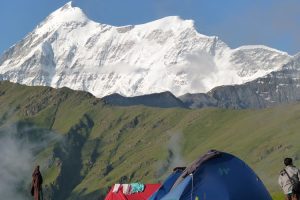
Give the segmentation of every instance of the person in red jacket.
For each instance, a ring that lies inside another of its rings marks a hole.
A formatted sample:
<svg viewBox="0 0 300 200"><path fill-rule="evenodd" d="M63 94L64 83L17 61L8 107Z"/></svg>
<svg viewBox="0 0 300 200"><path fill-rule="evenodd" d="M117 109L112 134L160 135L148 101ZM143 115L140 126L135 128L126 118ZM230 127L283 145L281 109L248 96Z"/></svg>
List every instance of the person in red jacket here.
<svg viewBox="0 0 300 200"><path fill-rule="evenodd" d="M32 175L32 179L31 192L32 196L34 196L34 200L43 200L43 196L42 187L43 179L39 169L39 166L36 166Z"/></svg>

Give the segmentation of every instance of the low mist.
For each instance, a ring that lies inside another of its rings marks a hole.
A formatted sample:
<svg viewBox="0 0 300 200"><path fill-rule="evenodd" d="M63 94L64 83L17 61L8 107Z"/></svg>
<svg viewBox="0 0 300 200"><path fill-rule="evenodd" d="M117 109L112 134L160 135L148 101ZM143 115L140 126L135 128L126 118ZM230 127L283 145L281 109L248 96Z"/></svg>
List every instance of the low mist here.
<svg viewBox="0 0 300 200"><path fill-rule="evenodd" d="M181 132L171 132L169 133L170 137L167 146L168 156L166 159L166 160L159 162L157 166L157 170L156 174L158 178L162 178L160 177L162 176L167 173L167 174L170 173L173 168L177 167L181 167L186 165L186 163L184 159L181 154L181 150L182 140L183 136Z"/></svg>
<svg viewBox="0 0 300 200"><path fill-rule="evenodd" d="M30 193L31 175L36 164L42 164L40 163L36 163L35 156L44 148L50 143L59 141L60 137L56 134L47 130L40 129L33 127L19 127L16 125L12 125L10 126L2 127L0 130L0 178L0 189L1 199L22 200L29 199Z"/></svg>
<svg viewBox="0 0 300 200"><path fill-rule="evenodd" d="M27 144L23 143L15 138L7 136L0 138L0 177L1 175L0 184L0 192L3 199L9 199L20 200L24 199L24 193L22 188L26 182L30 181L33 160L33 156L30 150L32 148ZM30 190L28 189L28 195Z"/></svg>
<svg viewBox="0 0 300 200"><path fill-rule="evenodd" d="M184 159L181 154L182 147L181 149L182 141L183 137L181 132L177 132L172 134L168 143L168 150L170 155L171 155L169 159L169 166L172 168L184 166L186 165L186 163Z"/></svg>

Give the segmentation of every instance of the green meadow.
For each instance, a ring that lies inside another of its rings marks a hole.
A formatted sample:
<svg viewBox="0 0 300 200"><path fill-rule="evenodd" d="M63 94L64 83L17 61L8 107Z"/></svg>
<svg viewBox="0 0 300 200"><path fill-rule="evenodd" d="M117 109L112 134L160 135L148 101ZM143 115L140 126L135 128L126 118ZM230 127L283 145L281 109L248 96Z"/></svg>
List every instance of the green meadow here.
<svg viewBox="0 0 300 200"><path fill-rule="evenodd" d="M258 110L233 110L212 108L189 110L191 109L163 109L140 106L124 107L118 107L109 105L86 92L74 91L66 88L54 89L47 87L31 87L5 82L0 82L0 126L4 127L10 124L18 124L18 127L37 127L38 129L50 131L61 136L61 141L52 142L35 154L35 163L40 163L45 180L46 191L56 199L93 199L105 194L109 186L117 182L129 182L138 181L152 183L164 180L174 166L189 163L210 149L215 149L232 153L246 162L261 178L272 195L274 199L282 199L281 191L277 183L279 173L283 166L282 161L284 157L289 156L295 158L295 164L300 166L299 156L300 150L300 103L296 103Z"/></svg>

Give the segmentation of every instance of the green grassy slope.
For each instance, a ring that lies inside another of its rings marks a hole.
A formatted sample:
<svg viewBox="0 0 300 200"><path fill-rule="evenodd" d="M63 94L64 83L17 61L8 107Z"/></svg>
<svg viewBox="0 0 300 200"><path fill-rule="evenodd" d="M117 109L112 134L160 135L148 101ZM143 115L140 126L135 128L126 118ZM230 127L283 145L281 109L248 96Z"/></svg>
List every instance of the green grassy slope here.
<svg viewBox="0 0 300 200"><path fill-rule="evenodd" d="M0 81L0 125L15 123L20 121L53 131L64 136L64 141L60 144L51 144L36 156L37 162L42 163L45 180L50 196L55 199L95 199L112 184L120 181L129 182L133 181L154 182L161 180L168 174L170 169L181 162L188 163L210 149L217 149L232 153L244 160L252 167L265 183L270 192L274 195L274 199L280 199L280 189L277 185L278 173L282 167L282 160L286 155L296 158L295 164L300 165L299 159L300 147L299 143L300 117L300 104L291 104L263 110L235 110L213 109L190 110L184 109L162 109L142 107L113 107L105 104L88 93L75 91L65 88L57 90L45 87L29 87ZM49 160L53 161L49 165ZM66 178L69 182L65 182ZM61 192L62 188L65 192Z"/></svg>

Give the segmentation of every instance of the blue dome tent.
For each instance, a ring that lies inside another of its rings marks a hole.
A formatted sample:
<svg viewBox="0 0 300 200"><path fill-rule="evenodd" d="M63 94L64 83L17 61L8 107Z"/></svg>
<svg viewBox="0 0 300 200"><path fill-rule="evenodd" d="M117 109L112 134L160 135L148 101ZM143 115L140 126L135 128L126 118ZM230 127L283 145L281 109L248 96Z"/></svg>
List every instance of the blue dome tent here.
<svg viewBox="0 0 300 200"><path fill-rule="evenodd" d="M196 160L183 170L182 168L176 169L173 172L166 180L156 193L155 192L148 200L242 200L273 200L264 185L251 168L246 165L243 161L232 155L227 153L211 150L208 153Z"/></svg>

